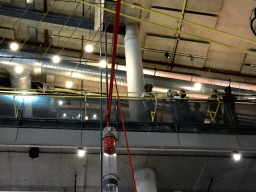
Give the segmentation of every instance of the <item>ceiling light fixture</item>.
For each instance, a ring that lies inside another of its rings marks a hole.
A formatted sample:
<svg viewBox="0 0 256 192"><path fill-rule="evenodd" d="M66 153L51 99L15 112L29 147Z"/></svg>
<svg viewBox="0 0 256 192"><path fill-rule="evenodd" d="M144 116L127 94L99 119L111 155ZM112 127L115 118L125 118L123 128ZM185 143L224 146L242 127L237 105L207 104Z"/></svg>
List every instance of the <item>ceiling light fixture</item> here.
<svg viewBox="0 0 256 192"><path fill-rule="evenodd" d="M107 65L106 61L102 60L101 62L100 60L100 67L105 68L106 68Z"/></svg>
<svg viewBox="0 0 256 192"><path fill-rule="evenodd" d="M87 53L88 51L89 53L93 51L93 46L91 45L86 45L85 49Z"/></svg>
<svg viewBox="0 0 256 192"><path fill-rule="evenodd" d="M73 85L73 83L69 81L66 83L66 87L69 88L71 88Z"/></svg>
<svg viewBox="0 0 256 192"><path fill-rule="evenodd" d="M19 66L17 66L15 67L15 71L18 75L19 74L23 72L23 67Z"/></svg>
<svg viewBox="0 0 256 192"><path fill-rule="evenodd" d="M233 157L235 161L239 161L241 158L241 154L237 153L239 152L234 152L233 155Z"/></svg>
<svg viewBox="0 0 256 192"><path fill-rule="evenodd" d="M59 56L55 56L52 58L54 64L55 63L59 63L60 61L60 57Z"/></svg>
<svg viewBox="0 0 256 192"><path fill-rule="evenodd" d="M81 147L79 147L78 150L78 156L81 157L85 156L85 150Z"/></svg>
<svg viewBox="0 0 256 192"><path fill-rule="evenodd" d="M196 90L200 90L201 88L201 84L200 83L196 83L194 86Z"/></svg>
<svg viewBox="0 0 256 192"><path fill-rule="evenodd" d="M13 42L13 44L12 42L10 46L11 50L16 51L18 50L19 46L17 43Z"/></svg>
<svg viewBox="0 0 256 192"><path fill-rule="evenodd" d="M170 54L168 52L164 52L166 53L164 54L167 59L170 59Z"/></svg>
<svg viewBox="0 0 256 192"><path fill-rule="evenodd" d="M59 103L59 105L62 105L63 103L64 102L60 100Z"/></svg>

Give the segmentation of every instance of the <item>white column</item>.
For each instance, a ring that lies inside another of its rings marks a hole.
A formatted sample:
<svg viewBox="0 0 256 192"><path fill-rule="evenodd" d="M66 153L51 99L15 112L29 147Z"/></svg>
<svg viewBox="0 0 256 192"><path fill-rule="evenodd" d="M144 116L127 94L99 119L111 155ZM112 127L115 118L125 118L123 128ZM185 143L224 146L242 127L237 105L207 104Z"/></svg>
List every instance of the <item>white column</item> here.
<svg viewBox="0 0 256 192"><path fill-rule="evenodd" d="M128 92L143 92L144 90L144 83L145 85L143 70L143 66L142 62L141 53L138 40L138 25L135 23L129 23L126 25L125 46L125 54L126 62L127 74L127 78ZM131 96L141 96L137 94L136 95L132 94Z"/></svg>
<svg viewBox="0 0 256 192"><path fill-rule="evenodd" d="M157 192L156 180L155 171L150 168L143 168L135 172L134 176L135 176L137 191L140 192Z"/></svg>

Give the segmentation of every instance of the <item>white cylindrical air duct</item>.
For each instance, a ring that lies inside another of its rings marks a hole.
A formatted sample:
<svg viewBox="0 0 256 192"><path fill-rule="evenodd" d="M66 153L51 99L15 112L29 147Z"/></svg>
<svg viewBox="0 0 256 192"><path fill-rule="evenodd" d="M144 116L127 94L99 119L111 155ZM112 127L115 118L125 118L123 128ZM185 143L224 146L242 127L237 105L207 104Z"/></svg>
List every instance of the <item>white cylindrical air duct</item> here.
<svg viewBox="0 0 256 192"><path fill-rule="evenodd" d="M153 169L149 168L143 168L141 169L136 171L134 175L135 177L136 183L136 187L138 192L157 192L157 188L156 181L155 171Z"/></svg>
<svg viewBox="0 0 256 192"><path fill-rule="evenodd" d="M129 23L126 25L125 46L125 54L126 64L127 80L128 92L143 92L143 90L145 83L144 78L142 61L140 48L139 45L137 34L138 34L138 28L137 24L133 23ZM131 95L134 96L139 96L141 95L135 94Z"/></svg>
<svg viewBox="0 0 256 192"><path fill-rule="evenodd" d="M35 59L22 59L18 58L19 55L10 62L9 61L12 54L7 51L1 54L0 67L7 69L11 75L14 71L9 71L8 69L13 68L18 65L23 67L25 71L31 74L35 75L39 74L43 74L73 78L78 79L82 79L90 81L95 81L100 82L100 68L96 66L97 64L95 62L95 66L82 64L78 65L74 62L68 61L69 57L61 57L67 61L61 63L55 64L50 60L45 60L41 63L37 63ZM160 71L157 71L149 69L144 69L145 81L154 85L155 91L165 90L167 92L170 88L175 89L187 89L181 86L190 86L197 82L201 83L205 83L206 91L210 92L211 88L217 88L212 86L228 86L230 82L223 80L211 79L202 77L198 77L190 75ZM254 91L256 91L256 85L243 83L232 82L230 87L238 89L233 91L232 90L233 94L255 94ZM127 67L127 69L123 66L119 66L116 71L116 77L118 85L124 86L128 85L127 82L126 70L130 70ZM33 57L35 58L39 56L31 54L26 57ZM20 57L26 55L27 53L20 52ZM103 83L105 83L105 75L103 72ZM17 84L23 84L22 82ZM143 87L140 88L143 90Z"/></svg>

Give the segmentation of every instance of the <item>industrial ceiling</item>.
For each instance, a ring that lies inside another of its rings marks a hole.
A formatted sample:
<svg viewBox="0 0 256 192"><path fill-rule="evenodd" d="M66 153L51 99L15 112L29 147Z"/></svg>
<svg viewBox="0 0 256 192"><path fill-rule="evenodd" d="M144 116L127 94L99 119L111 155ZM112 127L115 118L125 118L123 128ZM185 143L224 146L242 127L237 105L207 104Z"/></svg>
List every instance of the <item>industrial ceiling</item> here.
<svg viewBox="0 0 256 192"><path fill-rule="evenodd" d="M152 0L148 1L140 0L132 1L128 1L128 3L141 6L162 13L179 18L181 19L173 19L153 12L149 12L132 7L128 5L122 4L121 12L143 20L159 24L153 25L143 21L133 21L138 23L139 29L138 35L141 48L143 64L145 68L176 73L190 74L203 77L226 80L230 79L234 82L238 82L255 84L255 78L256 72L254 59L255 55L236 50L228 46L233 46L248 51L255 50L255 43L248 42L238 39L232 35L239 36L255 42L255 36L250 27L250 17L255 4L254 0L247 0L242 3L238 0L209 0L205 1L201 0L187 0L185 7L184 1L178 0L170 1L164 0L158 1ZM41 58L47 57L44 53L54 54L87 60L100 61L100 51L104 56L105 50L105 34L100 35L99 26L99 9L84 4L77 1L53 0L40 0L32 2L24 0L1 0L0 27L0 36L3 38L0 45L4 48L8 48L9 42L16 41L24 45L20 51L35 52L41 56ZM107 62L111 62L112 42L112 35L114 23L114 13L105 12L106 23L103 27L108 29L107 40L108 43L107 50L109 57ZM125 65L124 40L124 30L121 30L118 40L117 61L119 65ZM229 35L225 35L181 21L189 21L228 33ZM93 53L88 53L84 52L84 48L87 44L91 44L95 47ZM115 1L107 1L106 9L115 10ZM126 22L132 21L122 16L120 20L121 29L125 26ZM60 78L56 76L55 79L57 87L65 87ZM40 81L46 81L46 78L42 76L35 76L34 79ZM160 25L175 29L180 28L180 33L176 31L171 30L160 27ZM74 81L74 88L81 89L81 83ZM95 1L85 1L99 6L100 0ZM211 41L215 41L229 45L227 46L222 46ZM170 52L170 57L168 60L163 53ZM199 38L182 33L185 32L201 37ZM89 89L86 86L82 89ZM83 17L82 23L79 23Z"/></svg>
<svg viewBox="0 0 256 192"><path fill-rule="evenodd" d="M88 61L96 63L100 61L100 52L105 53L105 35L99 32L99 11L95 8L81 3L75 0L37 0L33 2L25 0L0 0L0 46L3 50L8 49L11 42L15 41L24 46L20 51L38 54L40 59L49 57L49 54L58 54L69 57L70 59ZM143 64L144 68L174 73L187 74L203 77L226 80L230 79L235 82L256 84L256 56L208 41L196 38L182 33L178 33L144 22L137 22L139 27L139 40L141 47ZM233 37L233 34L256 42L256 38L250 27L250 19L252 11L256 6L255 0L188 0L182 17L183 0L127 0L127 2L142 6L163 13L229 33L229 36L225 35L182 22L178 25L180 21L145 11L123 4L120 12L148 21L176 29L179 25L181 32L185 32L240 48L247 51L256 51L256 45ZM212 177L214 180L211 191L255 191L255 158L244 158L240 163L234 163L227 154L220 156L213 154L196 154L179 152L175 154L163 154L156 152L148 152L144 154L133 154L134 169L144 166L150 167L156 170L158 188L163 191L181 190L186 191L207 191ZM0 190L18 191L25 190L64 191L73 189L75 169L79 177L79 184L87 187L83 191L99 191L99 177L100 169L99 155L93 152L89 153L84 160L77 160L73 150L41 149L42 158L33 160L28 157L27 150L20 148L13 151L2 146L0 174L1 181ZM128 167L128 158L121 154L118 158L118 167L120 175L120 189L132 189L132 184ZM100 91L100 82L85 79L81 81L71 77L68 79L74 83L73 88L94 91ZM111 62L112 41L114 14L107 12L105 27L109 24L108 28L107 41L108 62ZM57 87L65 87L66 77L56 76L52 79L47 75L34 75L32 80L43 82L52 83ZM117 61L119 65L125 65L124 34L121 30L118 39ZM95 47L93 53L85 53L84 48L86 44L91 44ZM115 11L115 1L107 1L107 8ZM123 28L128 20L121 16L120 24ZM101 0L83 0L86 2L99 4ZM164 56L165 52L170 52L170 60ZM5 77L7 72L1 69L1 77ZM47 14L47 22L39 21ZM77 27L82 17L83 25ZM126 87L122 86L120 91L127 91ZM199 175L202 179L198 181Z"/></svg>

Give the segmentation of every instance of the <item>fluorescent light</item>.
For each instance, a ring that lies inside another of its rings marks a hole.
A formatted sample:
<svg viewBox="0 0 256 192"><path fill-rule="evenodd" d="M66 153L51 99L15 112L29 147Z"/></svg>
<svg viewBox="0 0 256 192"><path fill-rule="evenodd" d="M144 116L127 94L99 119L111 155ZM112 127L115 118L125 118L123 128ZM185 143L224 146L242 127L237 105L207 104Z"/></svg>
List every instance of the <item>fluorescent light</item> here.
<svg viewBox="0 0 256 192"><path fill-rule="evenodd" d="M85 156L85 150L82 148L78 148L78 156L81 157Z"/></svg>
<svg viewBox="0 0 256 192"><path fill-rule="evenodd" d="M72 73L72 76L75 77L80 77L82 75L79 73Z"/></svg>
<svg viewBox="0 0 256 192"><path fill-rule="evenodd" d="M33 0L27 0L28 5L29 4L33 3Z"/></svg>
<svg viewBox="0 0 256 192"><path fill-rule="evenodd" d="M71 88L73 85L73 83L71 82L67 82L66 85L67 88Z"/></svg>
<svg viewBox="0 0 256 192"><path fill-rule="evenodd" d="M233 154L233 157L235 161L239 161L241 158L241 154L240 154L236 152Z"/></svg>
<svg viewBox="0 0 256 192"><path fill-rule="evenodd" d="M87 117L86 115L85 120L88 120L88 116Z"/></svg>
<svg viewBox="0 0 256 192"><path fill-rule="evenodd" d="M85 48L86 52L92 52L93 50L93 46L91 45L87 45Z"/></svg>
<svg viewBox="0 0 256 192"><path fill-rule="evenodd" d="M18 74L23 72L23 67L19 66L16 66L15 68L15 72L18 73Z"/></svg>
<svg viewBox="0 0 256 192"><path fill-rule="evenodd" d="M200 83L196 83L195 86L194 86L196 90L200 90L201 88L201 84Z"/></svg>
<svg viewBox="0 0 256 192"><path fill-rule="evenodd" d="M63 103L64 102L60 100L59 103L59 105L62 105Z"/></svg>
<svg viewBox="0 0 256 192"><path fill-rule="evenodd" d="M11 43L10 48L12 49L10 50L17 51L19 47L20 46L16 43Z"/></svg>
<svg viewBox="0 0 256 192"><path fill-rule="evenodd" d="M105 68L107 64L106 61L102 60L101 62L100 60L100 67Z"/></svg>
<svg viewBox="0 0 256 192"><path fill-rule="evenodd" d="M60 57L59 56L55 56L52 58L54 64L55 63L59 63L60 61Z"/></svg>
<svg viewBox="0 0 256 192"><path fill-rule="evenodd" d="M63 116L66 117L66 113L64 113Z"/></svg>

